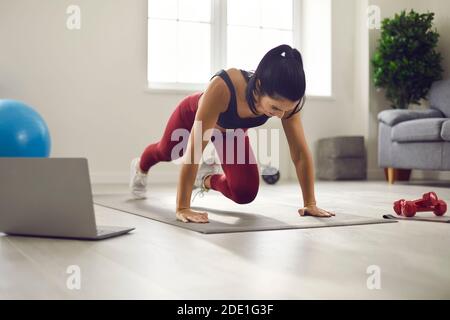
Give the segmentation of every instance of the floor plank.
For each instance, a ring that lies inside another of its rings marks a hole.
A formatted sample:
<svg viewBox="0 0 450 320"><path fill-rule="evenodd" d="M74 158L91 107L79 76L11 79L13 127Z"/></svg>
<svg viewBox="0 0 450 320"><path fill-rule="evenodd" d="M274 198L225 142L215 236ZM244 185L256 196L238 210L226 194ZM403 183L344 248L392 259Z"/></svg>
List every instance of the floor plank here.
<svg viewBox="0 0 450 320"><path fill-rule="evenodd" d="M408 221L389 224L294 230L270 231L206 235L102 207L96 206L97 224L137 227L135 231L128 235L104 241L95 242L0 236L0 272L8 277L2 277L0 298L8 298L133 299L318 299L338 298L377 299L450 298L450 233L448 224ZM317 182L316 189L318 204L323 208L339 212L379 218L383 214L392 212L392 202L401 198L416 199L424 192L435 190L442 199L450 201L450 188L420 184L397 184L390 186L383 182ZM262 185L256 201L270 200L274 203L291 204L293 208L301 203L299 186L294 184L281 184L273 186ZM77 265L81 267L82 290L69 290L66 285L68 275L66 271L69 265ZM366 283L369 276L366 269L374 264L381 270L381 290L369 290ZM202 199L196 201L196 206L211 202L229 205L229 201L218 193L210 192ZM126 186L100 185L94 186L94 193L125 192ZM161 190L174 193L174 186L149 186Z"/></svg>

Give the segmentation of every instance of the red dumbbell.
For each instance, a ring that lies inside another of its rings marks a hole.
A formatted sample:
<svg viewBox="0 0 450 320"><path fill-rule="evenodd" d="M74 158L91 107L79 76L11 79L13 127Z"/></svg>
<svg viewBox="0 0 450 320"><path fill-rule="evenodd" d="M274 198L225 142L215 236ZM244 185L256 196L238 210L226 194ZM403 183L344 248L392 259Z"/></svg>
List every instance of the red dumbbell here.
<svg viewBox="0 0 450 320"><path fill-rule="evenodd" d="M447 205L444 200L439 200L435 192L430 192L424 194L421 199L416 200L412 201L407 201L403 199L394 202L394 210L398 215L402 215L408 217L412 217L418 212L433 211L434 215L441 216L445 214L447 209Z"/></svg>
<svg viewBox="0 0 450 320"><path fill-rule="evenodd" d="M437 199L437 195L433 192L429 192L429 193L424 194L421 199L420 199L413 201L417 206L424 207L429 207L433 205ZM408 200L402 199L401 200L395 201L394 204L393 208L397 215L402 215L402 209L407 201Z"/></svg>

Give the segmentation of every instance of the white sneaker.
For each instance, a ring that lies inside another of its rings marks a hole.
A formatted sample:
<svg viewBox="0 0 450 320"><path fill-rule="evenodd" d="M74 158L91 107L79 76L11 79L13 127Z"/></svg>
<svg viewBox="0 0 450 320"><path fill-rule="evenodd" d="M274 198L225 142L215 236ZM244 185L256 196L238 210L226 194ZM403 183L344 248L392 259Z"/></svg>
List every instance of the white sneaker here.
<svg viewBox="0 0 450 320"><path fill-rule="evenodd" d="M204 193L209 191L210 189L206 188L204 184L205 177L216 174L220 174L221 168L220 164L215 163L213 158L203 161L198 170L196 178L194 184L194 189L199 189L199 190L195 195L192 201L196 199L195 198L199 193L202 198L204 195Z"/></svg>
<svg viewBox="0 0 450 320"><path fill-rule="evenodd" d="M139 163L140 165L140 158L136 158L132 160L131 164L130 177L130 181L129 185L131 193L135 199L146 199L147 183L147 174L143 173L140 168Z"/></svg>

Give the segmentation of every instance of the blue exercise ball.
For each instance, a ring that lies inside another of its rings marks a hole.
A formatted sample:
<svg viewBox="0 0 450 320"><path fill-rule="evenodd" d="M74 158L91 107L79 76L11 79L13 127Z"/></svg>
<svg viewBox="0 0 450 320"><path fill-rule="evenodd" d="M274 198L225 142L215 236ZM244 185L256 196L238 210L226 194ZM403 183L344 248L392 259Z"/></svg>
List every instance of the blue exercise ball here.
<svg viewBox="0 0 450 320"><path fill-rule="evenodd" d="M0 157L49 157L51 148L51 141L48 127L43 119L34 109L19 101L6 99L0 99Z"/></svg>

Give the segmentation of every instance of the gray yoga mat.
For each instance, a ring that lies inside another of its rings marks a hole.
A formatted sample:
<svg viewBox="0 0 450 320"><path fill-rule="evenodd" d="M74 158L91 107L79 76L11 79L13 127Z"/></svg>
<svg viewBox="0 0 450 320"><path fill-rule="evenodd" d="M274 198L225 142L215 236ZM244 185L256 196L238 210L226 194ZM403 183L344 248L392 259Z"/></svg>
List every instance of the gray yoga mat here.
<svg viewBox="0 0 450 320"><path fill-rule="evenodd" d="M314 228L358 225L397 222L393 220L378 219L339 213L333 218L320 218L308 216L301 217L297 212L298 208L292 205L272 204L268 201L256 201L246 205L240 205L227 203L228 199L216 197L211 197L207 200L201 199L197 202L202 206L191 205L194 210L208 211L209 223L204 224L190 223L184 223L176 220L175 213L175 196L170 196L166 193L154 194L148 198L143 200L133 200L129 194L94 195L94 204L144 217L194 231L206 234L272 230Z"/></svg>
<svg viewBox="0 0 450 320"><path fill-rule="evenodd" d="M435 222L446 223L450 223L450 217L445 215L443 216L437 216L432 213L418 213L416 216L412 217L405 217L392 214L389 214L383 215L383 218L388 219L394 220L411 221L420 221Z"/></svg>

